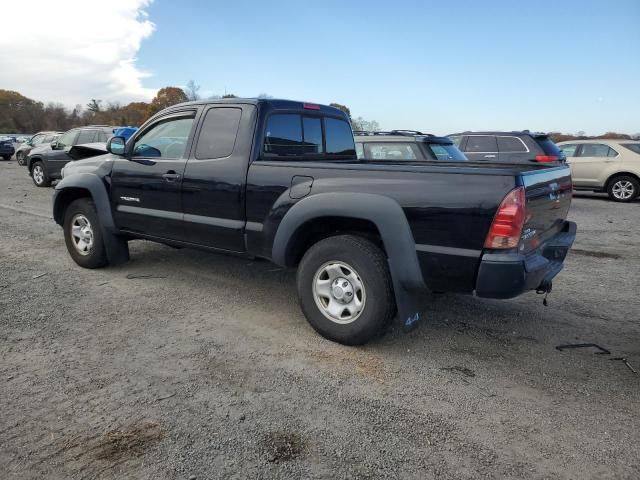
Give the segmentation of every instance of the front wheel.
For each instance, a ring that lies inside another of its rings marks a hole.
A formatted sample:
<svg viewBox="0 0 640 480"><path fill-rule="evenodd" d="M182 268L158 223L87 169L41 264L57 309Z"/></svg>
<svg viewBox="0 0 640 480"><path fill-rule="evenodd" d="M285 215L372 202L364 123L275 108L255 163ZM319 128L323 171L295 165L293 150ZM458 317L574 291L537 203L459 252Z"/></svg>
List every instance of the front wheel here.
<svg viewBox="0 0 640 480"><path fill-rule="evenodd" d="M24 152L20 151L16 153L16 159L19 165L25 166L25 159Z"/></svg>
<svg viewBox="0 0 640 480"><path fill-rule="evenodd" d="M65 241L69 254L77 264L83 267L92 269L104 266L108 263L102 234L95 206L92 200L88 198L81 198L72 202L66 210L63 225Z"/></svg>
<svg viewBox="0 0 640 480"><path fill-rule="evenodd" d="M395 305L391 279L386 258L382 250L372 242L361 237L349 235L339 235L322 240L312 246L305 254L298 268L297 279L298 295L302 310L312 327L325 338L347 345L362 345L381 333L390 322L395 312Z"/></svg>
<svg viewBox="0 0 640 480"><path fill-rule="evenodd" d="M2 157L5 161L9 161L11 159L11 155L3 155Z"/></svg>
<svg viewBox="0 0 640 480"><path fill-rule="evenodd" d="M33 181L36 186L41 187L46 187L50 186L51 182L49 177L43 164L41 161L36 161L33 165L31 172L31 176Z"/></svg>
<svg viewBox="0 0 640 480"><path fill-rule="evenodd" d="M620 202L629 202L634 200L640 193L640 184L636 178L625 175L621 175L613 178L608 184L607 193L612 200Z"/></svg>

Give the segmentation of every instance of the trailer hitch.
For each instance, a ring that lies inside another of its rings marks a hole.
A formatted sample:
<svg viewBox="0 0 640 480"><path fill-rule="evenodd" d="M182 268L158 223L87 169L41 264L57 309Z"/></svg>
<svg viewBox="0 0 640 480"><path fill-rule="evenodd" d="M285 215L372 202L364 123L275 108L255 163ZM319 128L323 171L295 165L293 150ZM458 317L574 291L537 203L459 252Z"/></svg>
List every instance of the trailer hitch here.
<svg viewBox="0 0 640 480"><path fill-rule="evenodd" d="M552 290L552 281L550 280L545 280L538 286L536 290L536 294L544 294L543 304L545 307L549 305L547 299L549 294Z"/></svg>

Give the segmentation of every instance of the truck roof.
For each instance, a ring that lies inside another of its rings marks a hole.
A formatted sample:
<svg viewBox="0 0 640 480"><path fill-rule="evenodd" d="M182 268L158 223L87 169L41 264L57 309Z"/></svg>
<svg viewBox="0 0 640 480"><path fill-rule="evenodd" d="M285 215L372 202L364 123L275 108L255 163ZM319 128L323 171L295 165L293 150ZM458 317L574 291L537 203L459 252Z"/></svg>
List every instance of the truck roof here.
<svg viewBox="0 0 640 480"><path fill-rule="evenodd" d="M167 108L181 107L191 105L226 104L236 104L240 103L258 105L267 105L273 109L290 109L297 110L306 109L312 112L317 111L325 113L329 113L346 117L346 114L341 110L337 108L325 105L315 103L283 99L249 98L223 98L219 99L215 99L199 100L177 104Z"/></svg>

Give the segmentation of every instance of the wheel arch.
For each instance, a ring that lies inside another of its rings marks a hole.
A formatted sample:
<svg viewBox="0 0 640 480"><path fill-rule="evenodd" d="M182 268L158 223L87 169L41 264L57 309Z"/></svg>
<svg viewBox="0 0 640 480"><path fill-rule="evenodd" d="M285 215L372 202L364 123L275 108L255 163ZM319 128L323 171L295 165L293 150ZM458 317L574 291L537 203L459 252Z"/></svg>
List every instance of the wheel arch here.
<svg viewBox="0 0 640 480"><path fill-rule="evenodd" d="M629 176L635 178L635 180L639 182L640 184L640 176L634 173L626 171L620 171L609 175L605 183L605 189L608 189L611 183L616 177L625 176Z"/></svg>
<svg viewBox="0 0 640 480"><path fill-rule="evenodd" d="M72 175L63 179L56 185L53 200L53 216L56 223L62 226L64 222L65 210L73 201L79 198L91 198L94 202L105 244L106 251L109 263L113 265L127 261L129 256L127 241L118 235L111 209L109 194L106 186L101 177L88 173Z"/></svg>
<svg viewBox="0 0 640 480"><path fill-rule="evenodd" d="M358 222L362 225L374 226L386 253L400 317L405 328L411 328L419 318L419 313L409 292L426 289L415 246L414 238L404 211L395 200L381 195L365 193L332 192L313 195L302 199L287 211L277 229L272 249L272 261L283 266L291 266L292 253L296 247L296 241L302 238L300 233L311 222L321 222L325 219L339 218Z"/></svg>

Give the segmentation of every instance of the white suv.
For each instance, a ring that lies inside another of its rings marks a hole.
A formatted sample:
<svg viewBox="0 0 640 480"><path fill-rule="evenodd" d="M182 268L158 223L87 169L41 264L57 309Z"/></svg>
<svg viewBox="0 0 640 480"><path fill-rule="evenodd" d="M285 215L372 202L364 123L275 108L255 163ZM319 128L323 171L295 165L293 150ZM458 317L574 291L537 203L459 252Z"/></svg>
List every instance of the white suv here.
<svg viewBox="0 0 640 480"><path fill-rule="evenodd" d="M623 202L633 201L640 193L640 141L596 139L598 140L578 140L561 142L556 145L566 154L567 162L571 165L573 185L576 190L606 191L612 200Z"/></svg>

